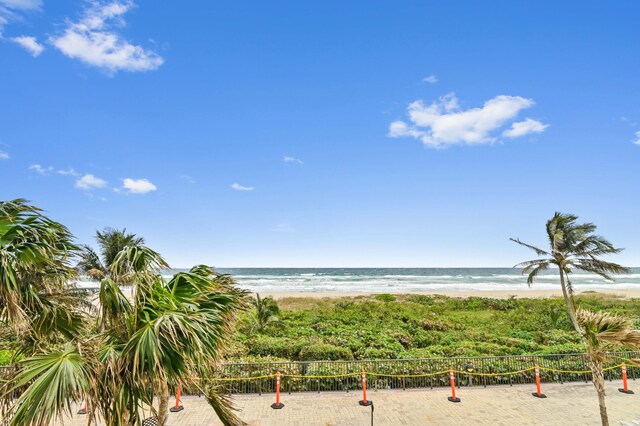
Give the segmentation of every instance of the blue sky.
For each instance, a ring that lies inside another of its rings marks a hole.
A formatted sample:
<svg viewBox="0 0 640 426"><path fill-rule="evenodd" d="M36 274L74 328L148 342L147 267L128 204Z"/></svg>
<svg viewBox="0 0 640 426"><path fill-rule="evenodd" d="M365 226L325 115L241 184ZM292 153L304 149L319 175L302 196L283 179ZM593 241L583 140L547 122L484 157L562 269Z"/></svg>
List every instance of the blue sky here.
<svg viewBox="0 0 640 426"><path fill-rule="evenodd" d="M627 250L616 259L628 265L640 265L639 184L640 96L639 4L635 1L595 2L513 2L411 1L389 2L193 2L178 5L165 2L0 0L0 199L27 198L70 227L80 242L91 242L94 231L105 226L124 227L143 236L177 268L202 263L222 266L508 266L532 256L507 240L511 236L543 245L544 223L557 209L596 223L601 233Z"/></svg>

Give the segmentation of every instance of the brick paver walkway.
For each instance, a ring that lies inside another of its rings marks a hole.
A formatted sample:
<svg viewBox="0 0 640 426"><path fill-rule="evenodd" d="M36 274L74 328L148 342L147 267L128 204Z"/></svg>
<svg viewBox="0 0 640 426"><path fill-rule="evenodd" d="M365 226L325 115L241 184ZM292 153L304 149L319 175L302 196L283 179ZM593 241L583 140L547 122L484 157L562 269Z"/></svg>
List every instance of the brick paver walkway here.
<svg viewBox="0 0 640 426"><path fill-rule="evenodd" d="M367 396L374 401L375 410L374 415L375 425L509 425L600 425L597 397L591 383L573 383L569 384L543 384L543 392L549 397L545 399L534 398L530 393L536 389L534 385L503 386L463 388L459 390L458 395L462 401L456 404L446 401L450 390L444 388L426 389L370 391ZM265 426L269 425L366 426L371 425L371 409L358 405L361 393L325 392L311 393L283 394L281 400L286 406L279 411L270 408L275 395L237 395L233 399L242 419L254 426ZM607 382L607 405L612 425L640 426L640 383L631 381L630 388L637 390L635 395L620 394L616 389L622 385L617 382ZM170 413L169 426L205 426L221 424L204 399L193 396L183 397L184 410L178 413ZM68 426L86 426L86 417L77 415L63 423Z"/></svg>

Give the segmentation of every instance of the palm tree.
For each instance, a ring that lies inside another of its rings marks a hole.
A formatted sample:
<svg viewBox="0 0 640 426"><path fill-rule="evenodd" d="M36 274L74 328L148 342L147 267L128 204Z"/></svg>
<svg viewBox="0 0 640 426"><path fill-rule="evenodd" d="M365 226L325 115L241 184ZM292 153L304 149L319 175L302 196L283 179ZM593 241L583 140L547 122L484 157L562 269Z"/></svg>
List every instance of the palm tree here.
<svg viewBox="0 0 640 426"><path fill-rule="evenodd" d="M556 212L546 225L546 231L550 248L545 250L513 238L511 240L534 251L537 255L545 257L520 263L515 267L523 267L523 274L528 274L527 283L531 285L539 274L553 266L558 268L560 283L569 317L576 331L582 334L581 328L576 319L573 287L570 279L570 275L574 269L597 274L608 280L612 280L611 274L628 272L629 269L615 263L604 261L600 257L621 252L623 249L615 248L609 241L602 237L594 234L596 227L593 223L578 224L576 215Z"/></svg>
<svg viewBox="0 0 640 426"><path fill-rule="evenodd" d="M141 423L144 409L154 411L162 425L166 422L169 391L179 386L200 389L225 425L241 425L226 399L220 396L215 388L198 379L215 376L225 339L229 335L238 310L243 309L245 295L234 287L232 278L205 266L196 266L188 272L175 274L168 282L159 272L168 266L159 254L144 246L127 246L112 258L108 273L110 278L102 281L98 300L100 309L92 311L63 293L73 272L68 256L72 251L71 236L63 226L46 218L34 207L18 199L14 204L0 203L0 305L3 315L0 322L21 323L32 344L22 352L27 357L18 363L19 368L11 381L3 384L0 390L0 417L10 425L42 426L71 412L72 403L88 402L89 422L101 417L110 426ZM134 284L134 293L128 298L117 284L121 280ZM8 314L10 305L23 316ZM34 262L35 255L52 259ZM46 268L48 280L43 279L41 268ZM39 302L31 306L35 294ZM154 396L159 403L156 409L153 404ZM11 234L14 226L23 227Z"/></svg>
<svg viewBox="0 0 640 426"><path fill-rule="evenodd" d="M256 298L251 300L254 310L252 317L254 322L254 329L261 332L266 326L279 320L278 316L280 312L277 302L270 296L262 298L256 292Z"/></svg>
<svg viewBox="0 0 640 426"><path fill-rule="evenodd" d="M68 335L72 334L73 323L78 321L77 315L66 311L80 300L68 282L75 276L75 270L71 265L71 259L77 252L78 248L73 244L71 234L63 225L44 216L41 210L22 199L0 202L0 323L6 323L21 334L21 343L31 343L35 333L42 337L50 331L63 331Z"/></svg>
<svg viewBox="0 0 640 426"><path fill-rule="evenodd" d="M640 330L632 330L632 323L629 319L602 312L593 312L582 309L578 309L576 316L577 321L580 326L584 336L587 348L587 352L592 372L592 381L597 391L602 425L605 426L609 425L605 401L604 374L603 367L607 348L620 345L634 349L640 348Z"/></svg>
<svg viewBox="0 0 640 426"><path fill-rule="evenodd" d="M85 274L93 279L100 280L109 276L111 266L120 252L128 247L136 247L144 245L144 238L140 237L132 233L127 233L126 229L116 229L107 227L100 231L96 231L96 239L99 248L97 253L90 245L85 245L81 246L80 259L77 266L80 272Z"/></svg>

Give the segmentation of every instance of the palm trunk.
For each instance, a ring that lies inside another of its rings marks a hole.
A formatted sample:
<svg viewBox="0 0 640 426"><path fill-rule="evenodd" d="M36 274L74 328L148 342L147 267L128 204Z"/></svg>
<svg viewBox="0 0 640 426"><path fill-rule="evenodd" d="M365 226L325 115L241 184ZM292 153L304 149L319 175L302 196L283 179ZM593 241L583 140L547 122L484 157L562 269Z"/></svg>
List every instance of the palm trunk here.
<svg viewBox="0 0 640 426"><path fill-rule="evenodd" d="M608 426L609 424L605 399L604 375L602 357L598 355L594 349L588 347L588 354L590 361L592 373L592 380L597 392L598 396L600 414L601 418L601 422L603 426Z"/></svg>
<svg viewBox="0 0 640 426"><path fill-rule="evenodd" d="M165 426L168 417L169 395L169 390L167 382L161 379L159 386L159 396L158 420L158 426Z"/></svg>
<svg viewBox="0 0 640 426"><path fill-rule="evenodd" d="M578 323L576 319L575 312L575 307L573 299L573 296L569 293L565 283L564 272L562 268L563 267L559 267L560 273L560 281L564 299L567 309L568 314L573 325L576 331L582 335L583 333L581 328Z"/></svg>

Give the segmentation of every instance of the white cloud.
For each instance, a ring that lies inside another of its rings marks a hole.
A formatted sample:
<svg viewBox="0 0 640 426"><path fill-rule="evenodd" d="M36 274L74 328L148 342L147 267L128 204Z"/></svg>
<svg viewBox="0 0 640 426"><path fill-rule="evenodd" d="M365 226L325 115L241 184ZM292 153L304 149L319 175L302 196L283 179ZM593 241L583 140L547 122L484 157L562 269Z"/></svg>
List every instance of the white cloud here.
<svg viewBox="0 0 640 426"><path fill-rule="evenodd" d="M44 46L38 43L37 39L32 36L21 36L17 37L14 37L10 39L19 45L29 52L33 57L39 56L44 50Z"/></svg>
<svg viewBox="0 0 640 426"><path fill-rule="evenodd" d="M30 164L29 169L34 171L42 175L48 175L53 173L64 176L80 176L80 173L75 170L75 169L71 167L67 169L56 169L52 166L48 166L46 167L39 164Z"/></svg>
<svg viewBox="0 0 640 426"><path fill-rule="evenodd" d="M408 106L409 123L402 121L396 121L390 124L388 136L393 137L412 137L420 140L427 146L433 148L440 148L457 144L465 144L472 145L493 143L496 139L495 132L516 117L520 111L534 105L534 100L516 96L500 95L486 101L482 107L464 110L460 108L457 97L452 92L427 106L421 100L415 101Z"/></svg>
<svg viewBox="0 0 640 426"><path fill-rule="evenodd" d="M243 186L237 183L233 183L231 186L231 188L237 191L251 191L255 189L254 187Z"/></svg>
<svg viewBox="0 0 640 426"><path fill-rule="evenodd" d="M289 156L285 156L284 155L283 160L285 163L296 163L301 165L305 163L301 160L297 158Z"/></svg>
<svg viewBox="0 0 640 426"><path fill-rule="evenodd" d="M106 181L91 174L86 174L78 179L75 183L75 187L79 189L88 190L95 188L102 188L108 185Z"/></svg>
<svg viewBox="0 0 640 426"><path fill-rule="evenodd" d="M437 83L439 81L436 75L430 75L424 78L423 77L423 81L428 83L433 84Z"/></svg>
<svg viewBox="0 0 640 426"><path fill-rule="evenodd" d="M0 39L2 36L2 31L5 25L9 24L11 22L18 21L21 19L24 12L32 11L40 9L42 2L41 0L0 0Z"/></svg>
<svg viewBox="0 0 640 426"><path fill-rule="evenodd" d="M38 173L42 175L46 175L52 172L53 172L54 168L52 166L46 167L41 166L43 165L37 164L32 164L29 166L29 170L33 170Z"/></svg>
<svg viewBox="0 0 640 426"><path fill-rule="evenodd" d="M154 191L158 188L148 180L144 178L138 179L125 178L123 181L123 188L128 191L128 193L138 194L142 194Z"/></svg>
<svg viewBox="0 0 640 426"><path fill-rule="evenodd" d="M3 151L0 151L0 160L7 160L11 157L10 156L7 152Z"/></svg>
<svg viewBox="0 0 640 426"><path fill-rule="evenodd" d="M524 121L512 123L511 128L502 132L503 136L510 138L514 138L524 136L531 133L540 133L544 131L549 125L533 119L527 118Z"/></svg>
<svg viewBox="0 0 640 426"><path fill-rule="evenodd" d="M164 61L156 52L131 43L115 31L114 27L121 27L125 25L123 15L135 6L131 0L107 2L92 2L90 7L85 10L83 18L77 22L68 22L67 27L61 35L50 38L50 42L64 54L70 58L77 59L88 65L103 69L112 74L118 71L147 71L154 70L161 66Z"/></svg>
<svg viewBox="0 0 640 426"><path fill-rule="evenodd" d="M637 131L635 134L635 139L633 141L634 144L639 145L640 145L640 131Z"/></svg>
<svg viewBox="0 0 640 426"><path fill-rule="evenodd" d="M74 168L71 168L67 169L61 169L56 171L57 174L65 176L79 176L80 174Z"/></svg>

